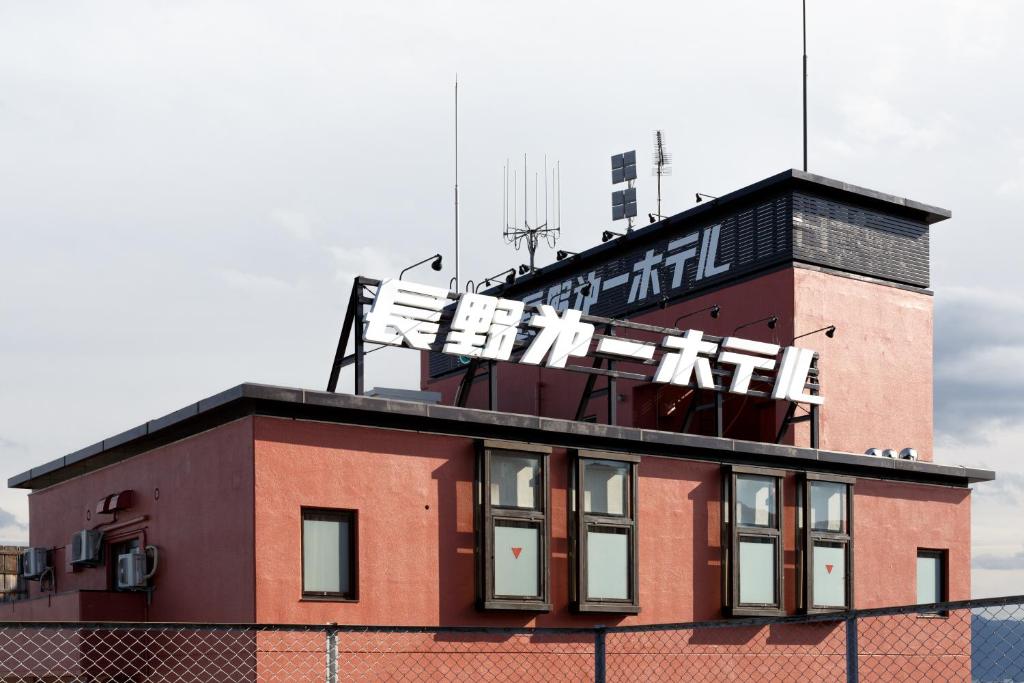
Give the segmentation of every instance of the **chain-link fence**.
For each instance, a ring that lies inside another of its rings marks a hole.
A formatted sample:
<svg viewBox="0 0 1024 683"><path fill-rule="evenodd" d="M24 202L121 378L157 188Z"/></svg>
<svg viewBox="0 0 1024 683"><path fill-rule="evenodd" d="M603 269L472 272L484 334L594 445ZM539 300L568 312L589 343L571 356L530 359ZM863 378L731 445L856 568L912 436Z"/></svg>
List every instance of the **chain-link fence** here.
<svg viewBox="0 0 1024 683"><path fill-rule="evenodd" d="M837 614L587 629L432 627L131 624L51 624L25 623L0 625L0 681L99 683L298 681L516 681L923 681L1024 682L1024 596L933 605L866 610Z"/></svg>

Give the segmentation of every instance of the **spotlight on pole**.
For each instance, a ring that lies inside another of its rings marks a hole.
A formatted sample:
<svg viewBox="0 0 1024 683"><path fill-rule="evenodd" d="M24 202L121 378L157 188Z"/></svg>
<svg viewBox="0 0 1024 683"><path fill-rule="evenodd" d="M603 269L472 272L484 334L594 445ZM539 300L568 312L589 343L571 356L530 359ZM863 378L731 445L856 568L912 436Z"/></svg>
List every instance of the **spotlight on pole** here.
<svg viewBox="0 0 1024 683"><path fill-rule="evenodd" d="M622 237L623 234L607 230L605 230L602 234L601 242L607 242L617 237Z"/></svg>
<svg viewBox="0 0 1024 683"><path fill-rule="evenodd" d="M695 193L696 203L701 203L705 199L709 199L713 200L719 198L716 196L714 196L703 193L699 192Z"/></svg>
<svg viewBox="0 0 1024 683"><path fill-rule="evenodd" d="M516 268L510 268L510 269L484 279L483 284L489 285L498 283L503 279L506 286L513 284L516 278Z"/></svg>
<svg viewBox="0 0 1024 683"><path fill-rule="evenodd" d="M436 271L440 271L442 268L442 258L441 254L436 254L417 262L402 270L399 277L400 281L403 278L405 273L412 269L428 262L429 260L431 263L431 268Z"/></svg>
<svg viewBox="0 0 1024 683"><path fill-rule="evenodd" d="M673 324L673 327L678 327L679 321L697 314L704 312L709 312L711 318L717 319L720 314L720 305L714 304L685 314L678 317Z"/></svg>
<svg viewBox="0 0 1024 683"><path fill-rule="evenodd" d="M577 252L568 251L564 250L558 250L556 253L556 260L561 261L572 256L576 256Z"/></svg>
<svg viewBox="0 0 1024 683"><path fill-rule="evenodd" d="M745 323L738 326L734 329L733 334L742 329L761 323L766 323L769 329L774 329L777 325L779 318L777 315L773 314L772 315Z"/></svg>
<svg viewBox="0 0 1024 683"><path fill-rule="evenodd" d="M821 332L824 332L826 337L830 338L834 338L836 333L836 325L830 325L795 336L792 341L808 336Z"/></svg>

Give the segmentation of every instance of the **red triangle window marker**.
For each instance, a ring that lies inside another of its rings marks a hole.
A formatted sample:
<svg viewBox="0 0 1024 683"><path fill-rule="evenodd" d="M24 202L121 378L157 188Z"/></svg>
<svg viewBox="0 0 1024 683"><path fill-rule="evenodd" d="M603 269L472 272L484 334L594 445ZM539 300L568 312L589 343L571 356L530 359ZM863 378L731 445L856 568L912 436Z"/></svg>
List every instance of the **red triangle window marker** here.
<svg viewBox="0 0 1024 683"><path fill-rule="evenodd" d="M828 574L831 574L832 571L834 566L833 564L826 564L825 567L827 571Z"/></svg>
<svg viewBox="0 0 1024 683"><path fill-rule="evenodd" d="M511 550L515 558L518 559L522 551L522 547L512 547Z"/></svg>

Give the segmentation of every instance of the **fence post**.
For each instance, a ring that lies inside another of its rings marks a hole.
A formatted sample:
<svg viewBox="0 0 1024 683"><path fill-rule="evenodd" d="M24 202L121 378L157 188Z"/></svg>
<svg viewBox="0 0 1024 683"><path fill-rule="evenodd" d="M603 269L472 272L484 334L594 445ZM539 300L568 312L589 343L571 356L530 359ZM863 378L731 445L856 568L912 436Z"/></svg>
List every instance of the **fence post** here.
<svg viewBox="0 0 1024 683"><path fill-rule="evenodd" d="M326 683L337 683L338 679L337 650L337 630L331 626L326 626Z"/></svg>
<svg viewBox="0 0 1024 683"><path fill-rule="evenodd" d="M858 683L859 679L858 658L858 622L856 616L851 616L846 619L846 655L847 683Z"/></svg>
<svg viewBox="0 0 1024 683"><path fill-rule="evenodd" d="M594 628L594 646L595 664L594 668L595 674L595 683L605 683L606 679L606 629L600 625Z"/></svg>

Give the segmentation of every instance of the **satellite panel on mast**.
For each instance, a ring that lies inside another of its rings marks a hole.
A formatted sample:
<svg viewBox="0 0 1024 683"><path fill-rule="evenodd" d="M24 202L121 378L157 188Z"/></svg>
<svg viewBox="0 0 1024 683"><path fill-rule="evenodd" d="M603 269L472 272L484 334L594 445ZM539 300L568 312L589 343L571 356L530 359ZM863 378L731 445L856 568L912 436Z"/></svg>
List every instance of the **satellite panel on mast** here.
<svg viewBox="0 0 1024 683"><path fill-rule="evenodd" d="M624 153L611 156L612 178L613 185L637 179L636 168L636 152L635 150Z"/></svg>
<svg viewBox="0 0 1024 683"><path fill-rule="evenodd" d="M626 188L628 189L612 192L612 220L620 220L626 218L637 217L636 188Z"/></svg>

